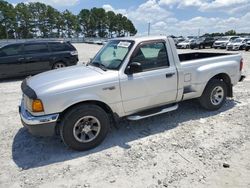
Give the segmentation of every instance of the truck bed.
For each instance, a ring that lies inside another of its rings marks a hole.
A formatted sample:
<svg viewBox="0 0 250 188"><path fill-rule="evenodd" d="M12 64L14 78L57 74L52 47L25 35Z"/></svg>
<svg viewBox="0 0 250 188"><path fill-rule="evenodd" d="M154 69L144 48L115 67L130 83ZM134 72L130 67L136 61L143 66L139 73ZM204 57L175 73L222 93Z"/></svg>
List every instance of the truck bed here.
<svg viewBox="0 0 250 188"><path fill-rule="evenodd" d="M187 61L200 59L214 57L229 55L233 55L230 53L217 53L201 52L194 52L190 53L178 54L180 61L181 62Z"/></svg>

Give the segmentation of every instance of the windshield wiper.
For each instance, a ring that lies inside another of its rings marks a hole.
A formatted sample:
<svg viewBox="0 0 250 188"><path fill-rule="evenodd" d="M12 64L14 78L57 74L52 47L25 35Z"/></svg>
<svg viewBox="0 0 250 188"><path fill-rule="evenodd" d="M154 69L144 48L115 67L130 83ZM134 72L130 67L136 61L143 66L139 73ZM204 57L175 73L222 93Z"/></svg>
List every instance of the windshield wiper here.
<svg viewBox="0 0 250 188"><path fill-rule="evenodd" d="M91 65L99 68L103 70L103 71L107 71L107 67L103 64L99 62L90 62L92 63L88 63Z"/></svg>

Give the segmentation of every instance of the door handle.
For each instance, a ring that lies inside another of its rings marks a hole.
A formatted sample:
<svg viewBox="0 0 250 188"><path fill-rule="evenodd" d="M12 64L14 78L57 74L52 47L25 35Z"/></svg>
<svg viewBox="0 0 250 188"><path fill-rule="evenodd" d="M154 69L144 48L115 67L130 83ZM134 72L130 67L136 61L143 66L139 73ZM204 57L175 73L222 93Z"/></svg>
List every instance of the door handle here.
<svg viewBox="0 0 250 188"><path fill-rule="evenodd" d="M25 59L26 58L18 58L18 61L21 61Z"/></svg>
<svg viewBox="0 0 250 188"><path fill-rule="evenodd" d="M28 60L32 59L32 57L26 57L26 60Z"/></svg>
<svg viewBox="0 0 250 188"><path fill-rule="evenodd" d="M173 76L174 75L176 74L174 73L167 73L166 76L166 78L169 78Z"/></svg>

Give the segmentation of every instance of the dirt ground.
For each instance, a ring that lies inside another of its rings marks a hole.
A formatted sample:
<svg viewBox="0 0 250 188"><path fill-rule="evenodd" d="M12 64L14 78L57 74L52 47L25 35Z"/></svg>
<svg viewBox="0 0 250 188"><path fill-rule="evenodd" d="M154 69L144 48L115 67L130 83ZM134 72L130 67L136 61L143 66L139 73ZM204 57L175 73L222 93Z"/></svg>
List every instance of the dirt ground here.
<svg viewBox="0 0 250 188"><path fill-rule="evenodd" d="M248 78L234 88L234 98L227 100L225 105L217 112L209 112L202 109L195 100L181 103L178 110L173 112L134 122L124 121L119 124L119 129L112 128L106 139L98 148L85 152L78 152L65 148L59 137L45 138L36 138L32 136L21 125L17 107L21 99L20 80L11 80L0 83L0 188L15 187L52 187L71 188L94 187L102 188L107 187L121 188L136 187L148 188L163 187L216 187L221 188L250 187L250 86L250 52L242 52L245 64L244 71ZM77 44L81 62L85 62L96 53L101 46L82 44ZM225 168L223 164L229 167Z"/></svg>

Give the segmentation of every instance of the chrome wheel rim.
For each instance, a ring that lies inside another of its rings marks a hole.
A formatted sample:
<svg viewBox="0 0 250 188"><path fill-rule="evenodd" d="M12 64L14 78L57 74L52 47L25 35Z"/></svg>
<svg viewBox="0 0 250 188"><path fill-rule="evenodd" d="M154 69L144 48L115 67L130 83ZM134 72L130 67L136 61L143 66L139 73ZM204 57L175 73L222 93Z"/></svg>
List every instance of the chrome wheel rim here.
<svg viewBox="0 0 250 188"><path fill-rule="evenodd" d="M214 88L211 93L210 99L212 104L214 105L218 105L223 101L224 95L224 91L222 87L220 86L218 86Z"/></svg>
<svg viewBox="0 0 250 188"><path fill-rule="evenodd" d="M57 63L54 65L54 69L57 69L65 67L65 64L61 63Z"/></svg>
<svg viewBox="0 0 250 188"><path fill-rule="evenodd" d="M98 135L100 132L101 126L99 121L96 117L92 116L85 116L81 118L74 124L73 130L73 134L75 139L80 142L85 143L93 141Z"/></svg>

